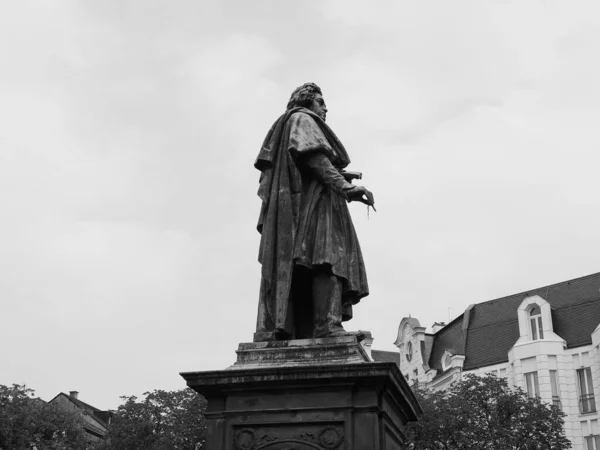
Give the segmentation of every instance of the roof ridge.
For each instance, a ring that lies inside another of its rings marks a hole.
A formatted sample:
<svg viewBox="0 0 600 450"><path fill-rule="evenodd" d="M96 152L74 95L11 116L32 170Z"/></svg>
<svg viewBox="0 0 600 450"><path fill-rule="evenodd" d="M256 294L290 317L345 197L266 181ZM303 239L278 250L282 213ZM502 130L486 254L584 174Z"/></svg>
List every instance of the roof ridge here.
<svg viewBox="0 0 600 450"><path fill-rule="evenodd" d="M101 410L83 401L78 399L73 399L75 400L84 406L92 410L94 411L92 412L101 412Z"/></svg>
<svg viewBox="0 0 600 450"><path fill-rule="evenodd" d="M449 328L449 326L460 319L462 322L462 318L464 315L464 310L463 312L450 321L442 328L436 332L435 333L431 333L432 336L436 336L444 330L450 329ZM472 305L472 303L465 308L465 312L468 308L468 307ZM424 333L427 334L429 333Z"/></svg>
<svg viewBox="0 0 600 450"><path fill-rule="evenodd" d="M582 308L587 306L591 303L597 302L600 301L600 298L594 298L596 299L588 300L583 302L571 304L568 304L559 308L556 308L556 310L568 310L578 308Z"/></svg>
<svg viewBox="0 0 600 450"><path fill-rule="evenodd" d="M54 397L51 401L58 396L62 394L74 403L79 405L90 409L94 412L101 412L103 411L81 400L63 392L61 392Z"/></svg>
<svg viewBox="0 0 600 450"><path fill-rule="evenodd" d="M534 288L517 293L504 296L485 301L484 302L476 303L477 306L492 302L497 301L503 300L509 298L527 294L532 292L550 288L562 285L572 283L570 282L578 281L596 276L600 276L600 272L595 273L555 283L545 286Z"/></svg>

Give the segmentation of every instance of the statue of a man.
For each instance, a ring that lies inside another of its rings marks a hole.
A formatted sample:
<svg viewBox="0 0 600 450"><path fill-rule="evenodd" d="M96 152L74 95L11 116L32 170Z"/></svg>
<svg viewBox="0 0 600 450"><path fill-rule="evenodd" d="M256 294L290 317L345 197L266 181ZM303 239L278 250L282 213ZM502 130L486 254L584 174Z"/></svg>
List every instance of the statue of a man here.
<svg viewBox="0 0 600 450"><path fill-rule="evenodd" d="M325 122L327 110L320 88L315 83L307 83L294 90L288 103L286 112L274 123L267 135L254 165L261 173L258 195L263 200L257 229L261 234L259 261L263 266L255 341L328 337L346 335L341 323L352 318L352 307L368 294L367 278L359 244L351 219L347 203L354 200L372 206L374 202L373 194L364 187L352 185L350 176L343 170L350 162L347 152L335 134Z"/></svg>

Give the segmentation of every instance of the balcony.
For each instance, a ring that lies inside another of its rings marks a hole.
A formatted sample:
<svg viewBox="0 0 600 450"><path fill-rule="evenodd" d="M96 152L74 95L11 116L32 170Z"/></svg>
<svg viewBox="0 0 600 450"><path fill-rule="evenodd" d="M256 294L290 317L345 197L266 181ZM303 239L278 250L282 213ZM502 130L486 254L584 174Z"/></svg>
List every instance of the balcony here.
<svg viewBox="0 0 600 450"><path fill-rule="evenodd" d="M560 398L560 396L552 396L552 404L559 409L561 409L562 411L562 406Z"/></svg>
<svg viewBox="0 0 600 450"><path fill-rule="evenodd" d="M585 395L581 395L579 400L579 404L580 412L583 414L596 412L596 408L595 399L593 394L589 394Z"/></svg>

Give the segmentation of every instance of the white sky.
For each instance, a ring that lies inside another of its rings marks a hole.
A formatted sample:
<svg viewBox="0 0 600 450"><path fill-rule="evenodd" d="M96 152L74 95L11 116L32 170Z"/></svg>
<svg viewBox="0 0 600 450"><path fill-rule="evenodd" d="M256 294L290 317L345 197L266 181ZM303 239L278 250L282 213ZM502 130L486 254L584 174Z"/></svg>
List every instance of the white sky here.
<svg viewBox="0 0 600 450"><path fill-rule="evenodd" d="M117 408L120 396L186 386L179 371L223 369L233 363L238 343L253 340L260 272L257 256L258 174L252 165L267 130L283 111L292 89L309 80L321 85L329 108L328 121L351 154L351 169L364 172L364 184L375 193L377 210L367 221L365 205L350 204L366 262L371 292L355 309L355 317L345 328L372 330L375 348L392 350L400 320L410 313L426 326L459 315L467 305L600 271L599 126L600 104L600 2L571 0L433 1L153 1L42 1L6 0L0 8L0 384L26 383L47 401L61 391L79 390L81 399L100 408Z"/></svg>

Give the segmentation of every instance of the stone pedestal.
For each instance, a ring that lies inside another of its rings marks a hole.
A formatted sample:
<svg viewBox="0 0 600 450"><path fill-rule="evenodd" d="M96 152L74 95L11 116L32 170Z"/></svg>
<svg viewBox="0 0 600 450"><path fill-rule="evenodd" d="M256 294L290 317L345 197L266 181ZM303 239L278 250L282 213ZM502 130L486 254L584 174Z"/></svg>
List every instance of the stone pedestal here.
<svg viewBox="0 0 600 450"><path fill-rule="evenodd" d="M398 450L406 448L403 430L405 422L417 419L421 411L412 392L395 364L370 361L363 348L353 336L338 338L286 341L240 344L237 363L223 371L191 372L181 374L189 386L208 399L207 419L208 427L206 449L211 450Z"/></svg>

